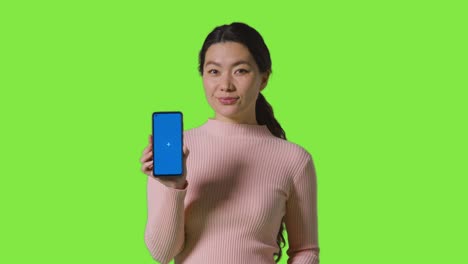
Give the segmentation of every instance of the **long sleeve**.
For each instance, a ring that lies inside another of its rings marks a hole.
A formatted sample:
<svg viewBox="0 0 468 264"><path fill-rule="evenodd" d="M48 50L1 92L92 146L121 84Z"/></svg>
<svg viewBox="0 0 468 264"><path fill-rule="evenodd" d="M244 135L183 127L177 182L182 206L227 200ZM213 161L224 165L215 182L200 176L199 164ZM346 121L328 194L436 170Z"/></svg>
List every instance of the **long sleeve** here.
<svg viewBox="0 0 468 264"><path fill-rule="evenodd" d="M287 252L289 258L287 264L319 264L319 258L318 232L317 219L317 194L316 173L311 155L307 153L307 158L299 168L293 179L288 200L286 206L285 222L287 231L289 248Z"/></svg>
<svg viewBox="0 0 468 264"><path fill-rule="evenodd" d="M148 177L147 186L147 205L148 207L147 222L145 230L145 243L152 257L156 260L163 264L169 263L183 248L185 239L184 218L184 201L187 191L187 186L181 190L168 187L163 184L153 177Z"/></svg>
<svg viewBox="0 0 468 264"><path fill-rule="evenodd" d="M148 177L148 218L145 234L145 243L153 258L163 264L167 264L173 259L174 263L187 264L213 263L234 264L244 263L267 264L275 264L274 255L278 251L277 238L279 225L284 219L289 243L288 264L319 264L318 255L315 170L310 154L301 146L274 136L266 125L239 124L210 119L204 125L184 132L184 144L191 151L186 163L188 185L183 189L169 188L156 178Z"/></svg>

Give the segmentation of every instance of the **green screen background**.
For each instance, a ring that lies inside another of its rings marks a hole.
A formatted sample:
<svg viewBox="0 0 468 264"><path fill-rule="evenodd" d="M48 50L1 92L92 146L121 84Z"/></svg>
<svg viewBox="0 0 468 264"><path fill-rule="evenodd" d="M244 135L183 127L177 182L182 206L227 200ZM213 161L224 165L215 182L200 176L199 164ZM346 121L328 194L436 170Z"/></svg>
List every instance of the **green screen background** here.
<svg viewBox="0 0 468 264"><path fill-rule="evenodd" d="M139 158L151 132L151 112L163 110L184 111L185 130L202 124L213 114L205 99L201 79L197 72L197 55L205 37L215 26L236 21L248 23L261 33L270 49L273 62L273 74L264 93L290 141L300 144L312 154L316 166L318 181L319 240L322 263L466 263L467 144L466 135L467 97L466 6L460 1L242 1L223 2L201 1L25 1L12 3L3 0L0 4L0 93L1 136L0 195L0 263L154 263L144 244L144 228L146 221L146 176L140 172ZM288 262L285 252L281 263Z"/></svg>

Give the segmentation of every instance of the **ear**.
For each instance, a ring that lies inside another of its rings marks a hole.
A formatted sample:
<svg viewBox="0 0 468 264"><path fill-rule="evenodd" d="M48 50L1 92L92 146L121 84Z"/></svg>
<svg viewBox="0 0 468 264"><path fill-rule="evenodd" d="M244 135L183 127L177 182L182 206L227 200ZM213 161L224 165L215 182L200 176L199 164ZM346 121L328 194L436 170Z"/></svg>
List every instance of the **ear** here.
<svg viewBox="0 0 468 264"><path fill-rule="evenodd" d="M261 92L267 85L269 80L270 72L268 71L264 73L263 73L261 77L261 81L260 90Z"/></svg>

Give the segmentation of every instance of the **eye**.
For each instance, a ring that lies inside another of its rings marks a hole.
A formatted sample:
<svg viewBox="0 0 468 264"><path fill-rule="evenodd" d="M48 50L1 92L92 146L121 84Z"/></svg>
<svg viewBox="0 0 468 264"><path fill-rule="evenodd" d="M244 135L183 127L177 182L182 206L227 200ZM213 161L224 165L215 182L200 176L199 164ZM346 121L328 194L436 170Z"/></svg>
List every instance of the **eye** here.
<svg viewBox="0 0 468 264"><path fill-rule="evenodd" d="M242 74L245 74L249 72L248 70L244 69L239 69L235 72Z"/></svg>
<svg viewBox="0 0 468 264"><path fill-rule="evenodd" d="M216 74L219 72L215 69L211 69L207 71L209 74Z"/></svg>

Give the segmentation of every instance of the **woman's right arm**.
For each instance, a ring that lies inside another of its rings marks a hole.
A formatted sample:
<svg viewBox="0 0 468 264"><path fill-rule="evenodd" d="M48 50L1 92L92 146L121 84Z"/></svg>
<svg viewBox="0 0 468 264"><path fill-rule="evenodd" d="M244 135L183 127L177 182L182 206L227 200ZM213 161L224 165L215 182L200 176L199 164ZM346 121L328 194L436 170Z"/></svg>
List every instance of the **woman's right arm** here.
<svg viewBox="0 0 468 264"><path fill-rule="evenodd" d="M145 243L152 257L156 260L162 263L168 263L183 249L185 237L184 236L184 201L186 193L186 189L182 190L168 187L152 177L148 177L147 186L147 223L145 229Z"/></svg>
<svg viewBox="0 0 468 264"><path fill-rule="evenodd" d="M185 161L189 150L184 146L184 175L181 177L169 177L162 179L153 176L152 167L152 155L151 151L152 147L151 136L150 137L150 143L143 152L143 156L140 160L142 164L142 170L147 176L147 223L145 229L145 243L152 257L156 260L162 263L168 263L183 249L185 237L184 236L184 201L186 194L188 183L186 180L186 168Z"/></svg>

